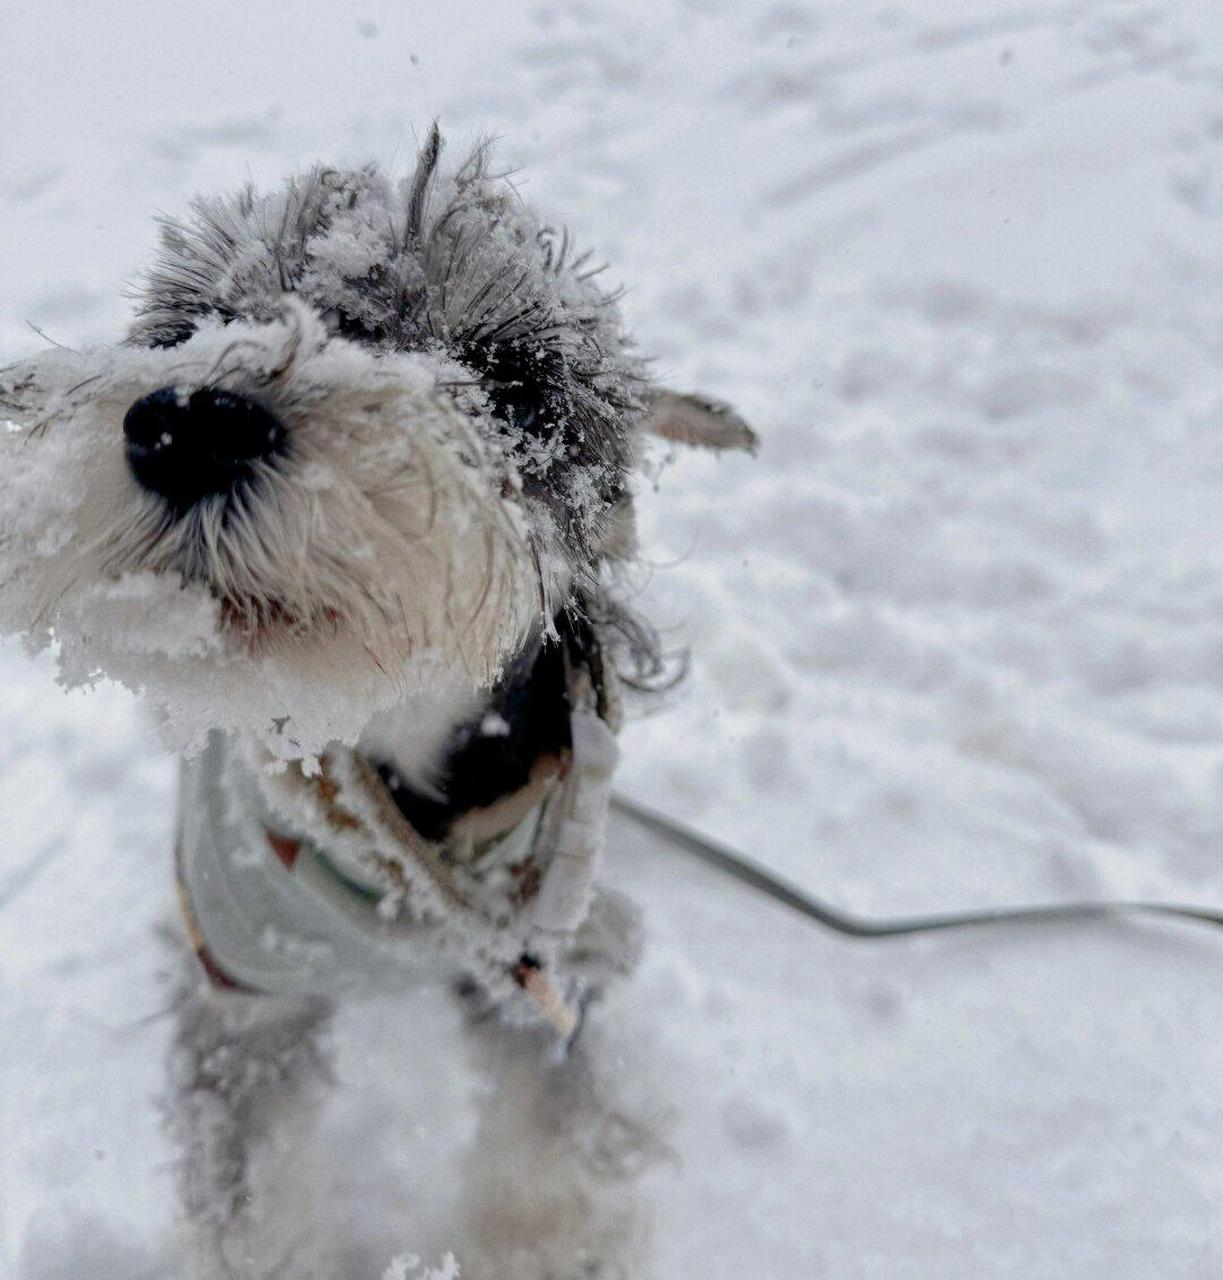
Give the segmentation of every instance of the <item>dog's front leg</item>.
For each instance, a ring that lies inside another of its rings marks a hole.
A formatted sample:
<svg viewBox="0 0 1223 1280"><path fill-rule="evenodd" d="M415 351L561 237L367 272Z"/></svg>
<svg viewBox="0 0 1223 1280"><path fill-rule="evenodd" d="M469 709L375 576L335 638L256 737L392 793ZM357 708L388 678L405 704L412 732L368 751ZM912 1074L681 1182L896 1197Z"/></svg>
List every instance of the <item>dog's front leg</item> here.
<svg viewBox="0 0 1223 1280"><path fill-rule="evenodd" d="M587 1031L575 1047L562 1056L544 1032L503 1024L494 1012L470 1030L480 1086L478 1129L466 1160L463 1236L455 1243L465 1280L612 1280L645 1280L651 1273L648 1258L650 1215L641 1175L668 1152L652 1125L627 1113L609 1073L598 1066L602 1055Z"/></svg>
<svg viewBox="0 0 1223 1280"><path fill-rule="evenodd" d="M324 1001L301 998L273 998L213 989L195 970L183 980L177 1004L177 1029L171 1053L168 1110L171 1128L180 1145L180 1189L186 1214L192 1275L203 1280L318 1280L329 1274L321 1255L322 1230L314 1186L313 1133L330 1072L321 1042L329 1011Z"/></svg>

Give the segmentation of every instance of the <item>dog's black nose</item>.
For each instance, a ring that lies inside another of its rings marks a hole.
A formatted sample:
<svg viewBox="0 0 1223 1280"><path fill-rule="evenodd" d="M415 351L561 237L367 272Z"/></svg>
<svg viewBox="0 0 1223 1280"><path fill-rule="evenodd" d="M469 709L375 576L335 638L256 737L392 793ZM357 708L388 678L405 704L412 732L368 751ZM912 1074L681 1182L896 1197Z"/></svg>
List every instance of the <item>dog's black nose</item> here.
<svg viewBox="0 0 1223 1280"><path fill-rule="evenodd" d="M284 451L285 429L263 405L229 390L205 387L189 392L167 385L137 400L126 412L123 425L128 463L139 484L162 497L180 513L208 496L228 494L253 476L258 463Z"/></svg>

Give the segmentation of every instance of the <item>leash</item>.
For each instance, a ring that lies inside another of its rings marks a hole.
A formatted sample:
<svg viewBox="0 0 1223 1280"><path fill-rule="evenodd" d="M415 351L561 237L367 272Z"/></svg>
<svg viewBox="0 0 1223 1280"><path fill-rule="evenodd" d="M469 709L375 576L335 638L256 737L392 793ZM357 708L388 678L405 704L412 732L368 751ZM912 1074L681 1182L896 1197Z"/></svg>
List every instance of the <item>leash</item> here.
<svg viewBox="0 0 1223 1280"><path fill-rule="evenodd" d="M662 838L666 846L694 857L752 889L839 934L856 939L879 939L985 926L1099 922L1140 918L1169 918L1223 927L1223 911L1188 905L1142 901L1102 901L1014 907L879 920L860 917L831 906L783 879L753 860L711 840L654 809L616 793L611 802L613 808L644 829Z"/></svg>

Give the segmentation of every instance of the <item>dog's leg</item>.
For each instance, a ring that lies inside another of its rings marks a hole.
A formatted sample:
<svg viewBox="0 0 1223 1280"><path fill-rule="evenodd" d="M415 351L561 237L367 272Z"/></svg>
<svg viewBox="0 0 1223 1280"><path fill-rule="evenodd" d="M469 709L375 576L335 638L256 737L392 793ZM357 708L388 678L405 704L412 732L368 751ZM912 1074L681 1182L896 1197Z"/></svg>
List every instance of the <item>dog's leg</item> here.
<svg viewBox="0 0 1223 1280"><path fill-rule="evenodd" d="M212 989L196 970L183 980L177 1004L178 1024L170 1061L169 1122L181 1148L180 1187L187 1218L193 1274L201 1280L321 1280L329 1273L320 1255L321 1228L312 1186L314 1121L330 1074L321 1042L329 1008L319 1000L260 997Z"/></svg>
<svg viewBox="0 0 1223 1280"><path fill-rule="evenodd" d="M610 1073L596 1065L603 1056L586 1036L563 1059L541 1033L503 1024L493 1015L471 1029L481 1091L479 1126L466 1160L463 1237L455 1244L466 1280L644 1280L648 1276L649 1212L640 1176L668 1151L651 1124L627 1113Z"/></svg>
<svg viewBox="0 0 1223 1280"><path fill-rule="evenodd" d="M648 1280L650 1217L644 1174L670 1152L661 1135L664 1121L645 1073L625 1066L625 1047L601 1017L592 1019L569 1048L558 1045L552 1032L514 1024L495 1009L486 1009L467 1024L479 1089L480 1114L477 1133L466 1159L464 1237L455 1243L469 1280ZM637 910L621 895L602 890L564 957L564 966L590 997L630 974L641 951Z"/></svg>

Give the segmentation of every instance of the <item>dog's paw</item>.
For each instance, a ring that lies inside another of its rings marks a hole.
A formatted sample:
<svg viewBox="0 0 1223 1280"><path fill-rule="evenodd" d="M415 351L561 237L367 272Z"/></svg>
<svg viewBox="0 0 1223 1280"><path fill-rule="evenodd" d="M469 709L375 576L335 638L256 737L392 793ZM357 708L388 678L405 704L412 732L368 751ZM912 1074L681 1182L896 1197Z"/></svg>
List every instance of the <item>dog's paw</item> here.
<svg viewBox="0 0 1223 1280"><path fill-rule="evenodd" d="M623 1264L596 1258L585 1258L572 1267L548 1272L545 1280L629 1280L629 1273Z"/></svg>
<svg viewBox="0 0 1223 1280"><path fill-rule="evenodd" d="M307 1231L308 1238L302 1235L302 1224L270 1221L263 1218L246 1217L228 1221L222 1226L190 1227L184 1245L186 1280L330 1280L336 1274L319 1241Z"/></svg>
<svg viewBox="0 0 1223 1280"><path fill-rule="evenodd" d="M631 976L639 963L643 948L643 934L640 911L628 896L601 886L594 894L588 914L560 956L561 971L580 981L587 990L599 991L613 981Z"/></svg>

